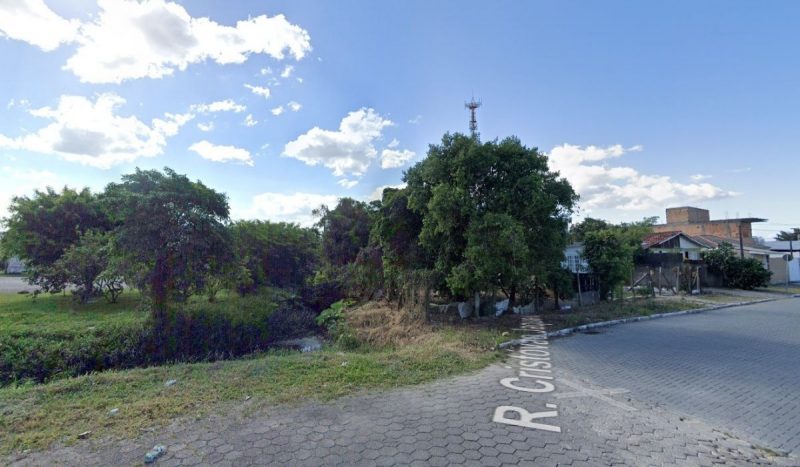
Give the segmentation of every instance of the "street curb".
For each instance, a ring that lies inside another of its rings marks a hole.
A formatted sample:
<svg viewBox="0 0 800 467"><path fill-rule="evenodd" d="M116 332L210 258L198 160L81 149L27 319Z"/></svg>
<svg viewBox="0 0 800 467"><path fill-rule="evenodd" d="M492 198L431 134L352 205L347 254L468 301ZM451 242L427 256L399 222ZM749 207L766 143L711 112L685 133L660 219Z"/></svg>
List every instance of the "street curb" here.
<svg viewBox="0 0 800 467"><path fill-rule="evenodd" d="M783 296L779 298L771 298L745 302L736 302L700 308L642 316L638 316L594 323L553 331L547 333L547 338L565 337L575 333L593 329L607 327L615 325L670 317L701 313L716 310L740 306L763 303L785 299ZM534 338L529 339L516 339L501 343L497 345L497 349L506 349L511 347L515 347L532 342Z"/></svg>

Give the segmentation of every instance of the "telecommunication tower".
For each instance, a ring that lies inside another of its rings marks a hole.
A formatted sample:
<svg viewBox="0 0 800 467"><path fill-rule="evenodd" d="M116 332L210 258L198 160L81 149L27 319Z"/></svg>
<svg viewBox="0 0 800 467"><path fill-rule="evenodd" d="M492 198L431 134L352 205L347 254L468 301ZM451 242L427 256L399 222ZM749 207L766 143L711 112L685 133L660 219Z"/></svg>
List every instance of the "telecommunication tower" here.
<svg viewBox="0 0 800 467"><path fill-rule="evenodd" d="M465 108L469 109L471 114L469 124L469 128L473 137L476 138L479 136L477 122L476 113L477 109L483 104L480 100L476 101L473 96L471 101L465 103Z"/></svg>

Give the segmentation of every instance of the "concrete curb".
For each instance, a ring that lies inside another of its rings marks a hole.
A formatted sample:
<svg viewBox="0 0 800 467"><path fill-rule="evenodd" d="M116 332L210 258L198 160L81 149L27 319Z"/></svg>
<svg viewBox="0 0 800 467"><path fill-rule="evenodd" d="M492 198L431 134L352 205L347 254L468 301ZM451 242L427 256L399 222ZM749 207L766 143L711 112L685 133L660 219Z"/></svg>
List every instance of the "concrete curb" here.
<svg viewBox="0 0 800 467"><path fill-rule="evenodd" d="M638 316L594 323L553 331L547 333L547 338L564 337L577 333L593 329L607 327L615 325L670 317L701 313L716 310L740 306L763 303L768 302L785 299L784 297L778 297L745 302L736 302L700 308L642 316ZM497 349L506 349L512 347L516 347L528 343L534 339L514 339L497 345Z"/></svg>

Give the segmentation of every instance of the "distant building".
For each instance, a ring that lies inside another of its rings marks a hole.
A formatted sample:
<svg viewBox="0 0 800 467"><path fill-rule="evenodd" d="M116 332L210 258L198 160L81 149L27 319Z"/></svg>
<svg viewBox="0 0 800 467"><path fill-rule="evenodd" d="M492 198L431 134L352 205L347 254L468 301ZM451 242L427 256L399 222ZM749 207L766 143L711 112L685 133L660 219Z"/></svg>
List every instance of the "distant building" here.
<svg viewBox="0 0 800 467"><path fill-rule="evenodd" d="M767 246L758 244L754 239L752 233L752 224L758 222L765 222L766 219L753 217L711 220L709 210L686 206L685 207L666 208L666 223L652 226L652 232L657 233L671 233L679 232L686 235L694 242L699 243L708 248L713 249L724 243L730 243L736 252L745 257L751 257L758 260L769 270L770 264L770 250Z"/></svg>
<svg viewBox="0 0 800 467"><path fill-rule="evenodd" d="M751 217L745 218L723 219L711 220L709 210L686 206L666 209L666 224L653 225L652 231L658 233L679 231L690 236L702 236L706 235L733 240L738 246L740 236L744 242L749 245L755 244L752 233L752 223L765 221L767 219Z"/></svg>
<svg viewBox="0 0 800 467"><path fill-rule="evenodd" d="M772 253L770 260L770 268L773 272L773 283L778 284L784 283L788 280L790 282L800 282L800 241L769 241L765 243L770 249ZM792 259L787 262L787 255Z"/></svg>

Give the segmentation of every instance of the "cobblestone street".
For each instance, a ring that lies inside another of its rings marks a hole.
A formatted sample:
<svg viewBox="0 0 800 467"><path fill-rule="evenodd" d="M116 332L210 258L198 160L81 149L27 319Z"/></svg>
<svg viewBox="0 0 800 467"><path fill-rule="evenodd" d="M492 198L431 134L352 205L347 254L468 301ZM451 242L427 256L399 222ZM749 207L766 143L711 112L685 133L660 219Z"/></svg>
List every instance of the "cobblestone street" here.
<svg viewBox="0 0 800 467"><path fill-rule="evenodd" d="M144 453L158 443L167 446L167 453L156 463L161 466L210 464L233 465L570 465L798 465L797 457L776 456L752 443L786 439L779 447L791 449L798 420L797 374L782 366L798 355L797 330L798 300L784 300L767 304L613 327L596 335L582 335L551 341L556 391L544 395L518 391L500 385L500 380L520 373L513 358L477 373L416 387L344 398L331 403L279 408L179 423L138 439L119 442L92 440L19 459L17 464L126 465L141 463ZM534 412L547 410L545 403L557 406L558 416L541 421L561 427L561 433L537 430L492 422L497 406L515 406Z"/></svg>

